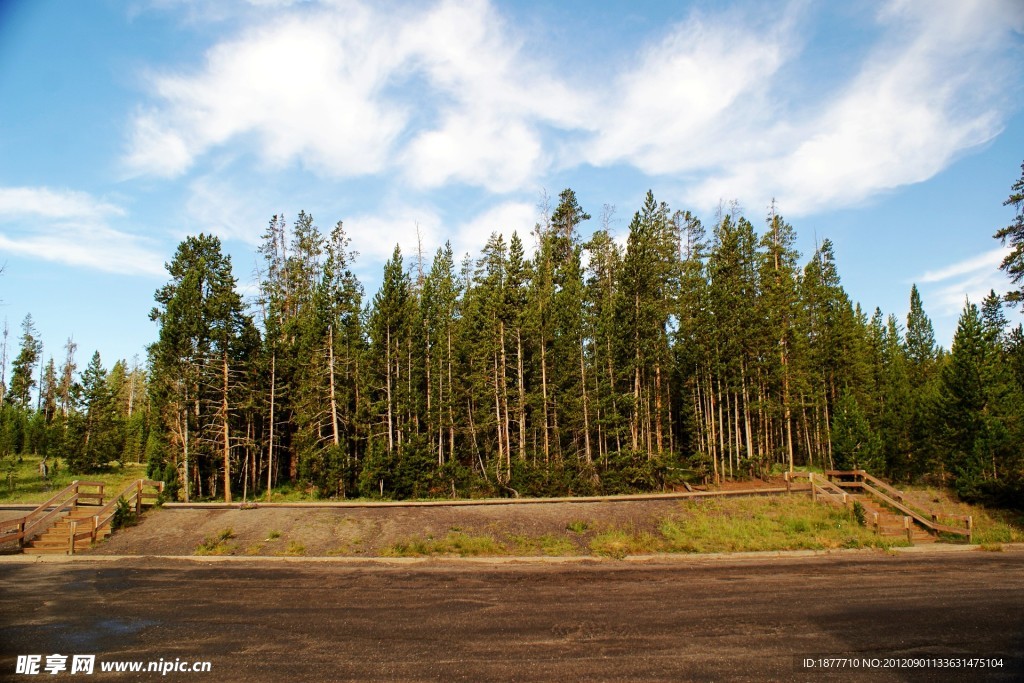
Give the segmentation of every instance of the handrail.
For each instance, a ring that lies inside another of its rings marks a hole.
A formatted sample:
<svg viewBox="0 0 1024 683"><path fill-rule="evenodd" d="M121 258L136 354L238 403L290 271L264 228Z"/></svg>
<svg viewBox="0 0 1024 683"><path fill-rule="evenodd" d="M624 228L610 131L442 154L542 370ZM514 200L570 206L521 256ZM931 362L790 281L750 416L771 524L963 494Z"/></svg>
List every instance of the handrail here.
<svg viewBox="0 0 1024 683"><path fill-rule="evenodd" d="M99 531L110 524L116 513L118 502L123 499L133 505L136 514L140 513L143 504L142 500L145 495L142 490L146 486L152 486L162 493L164 489L164 482L145 479L141 479L131 482L117 497L112 497L110 501L92 516L92 526L88 532L77 533L77 522L73 522L69 530L69 552L74 555L74 545L76 540L83 540L88 537L95 541Z"/></svg>
<svg viewBox="0 0 1024 683"><path fill-rule="evenodd" d="M857 488L871 494L888 505L904 513L906 525L911 518L924 527L936 533L940 532L966 536L969 541L973 540L973 517L969 515L942 515L932 512L923 512L912 509L907 502L903 493L887 483L871 475L864 470L826 470L823 474L827 477L842 476L855 477L855 481L839 483L828 481L828 487L842 492L840 487ZM826 487L817 485L814 472L794 472L793 476L805 476L810 480L813 494L820 490L824 495ZM966 529L939 523L939 516L966 521ZM829 497L833 497L837 494L833 493ZM877 527L877 518L874 525ZM926 514L932 518L927 519Z"/></svg>
<svg viewBox="0 0 1024 683"><path fill-rule="evenodd" d="M84 482L75 480L65 488L37 507L25 516L0 522L0 529L15 529L8 533L0 535L0 543L17 540L22 547L35 533L39 526L62 513L69 508L74 508L80 498L99 499L102 504L104 483L100 482ZM134 503L135 512L140 514L144 498L155 497L152 493L143 493L143 487L152 486L162 493L164 489L164 482L145 479L140 479L131 483L116 497L110 500L91 516L91 524L87 530L79 532L79 528L83 519L73 519L69 521L69 553L74 554L75 541L91 538L95 542L98 531L110 523L115 513L118 501L127 496L127 500ZM99 493L82 493L79 489L84 486L99 487Z"/></svg>
<svg viewBox="0 0 1024 683"><path fill-rule="evenodd" d="M885 482L869 474L865 471L861 470L861 476L865 482L870 482L879 488L889 493L892 497L901 502L904 502L904 497L903 493Z"/></svg>
<svg viewBox="0 0 1024 683"><path fill-rule="evenodd" d="M17 531L0 537L0 542L17 540L21 546L34 532L39 525L60 514L70 503L72 507L77 500L79 483L77 479L23 517L7 521L6 525L17 524ZM40 515L39 519L32 519Z"/></svg>
<svg viewBox="0 0 1024 683"><path fill-rule="evenodd" d="M902 503L897 501L864 482L863 488L888 504L904 513L905 515L914 519L923 526L937 532L949 533L971 537L972 535L972 529L970 525L967 529L961 529L941 524L928 520L920 513L907 506ZM968 525L972 521L968 518Z"/></svg>
<svg viewBox="0 0 1024 683"><path fill-rule="evenodd" d="M815 478L815 473L811 472L809 478L813 484L819 485L817 486L823 490L829 489L833 495L840 495L845 503L848 494L833 482L827 479Z"/></svg>

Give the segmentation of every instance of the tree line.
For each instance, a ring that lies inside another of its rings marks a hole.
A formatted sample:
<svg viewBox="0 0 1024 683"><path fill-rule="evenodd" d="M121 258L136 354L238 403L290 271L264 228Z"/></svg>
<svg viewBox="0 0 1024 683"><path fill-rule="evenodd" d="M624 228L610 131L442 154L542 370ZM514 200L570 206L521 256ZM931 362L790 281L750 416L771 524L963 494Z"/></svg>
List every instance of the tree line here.
<svg viewBox="0 0 1024 683"><path fill-rule="evenodd" d="M41 356L28 321L5 393L3 449L58 454L80 472L121 457L147 459L150 475L163 479L184 499L259 497L281 486L321 497L396 497L587 494L663 489L683 479L754 477L797 466L862 468L902 481L930 478L955 485L964 497L1009 497L1020 490L1024 459L1024 331L1008 324L1003 305L1020 301L1020 292L966 303L949 352L937 345L917 287L911 287L907 319L860 308L842 287L833 246L827 239L802 263L793 227L772 207L760 233L735 205L722 208L708 228L689 211L675 211L648 192L621 245L612 233L610 208L589 231L590 216L567 188L526 235L493 233L478 255L457 259L449 243L432 254L404 255L396 245L377 291L368 298L353 270L356 257L342 222L323 232L309 214L272 217L261 240L259 296L244 302L218 237L203 234L183 240L168 266L169 282L156 292L151 318L160 326L145 371L118 362L106 373L97 354L76 382L72 343L59 372L51 359L40 379L37 406L29 402ZM1024 174L1007 203L1017 207L1016 222L995 235L1021 250ZM1003 268L1015 279L1013 253Z"/></svg>

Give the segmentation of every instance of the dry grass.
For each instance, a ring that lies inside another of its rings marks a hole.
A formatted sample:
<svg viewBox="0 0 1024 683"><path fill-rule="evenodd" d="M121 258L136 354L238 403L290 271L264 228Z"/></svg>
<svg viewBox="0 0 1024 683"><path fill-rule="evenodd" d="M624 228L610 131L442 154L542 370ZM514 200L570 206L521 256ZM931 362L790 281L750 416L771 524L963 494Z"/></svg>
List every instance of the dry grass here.
<svg viewBox="0 0 1024 683"><path fill-rule="evenodd" d="M425 538L415 538L393 544L382 552L382 556L397 557L432 556L438 555L477 556L496 556L509 554L505 546L489 535L473 535L460 531L450 531L444 538L436 539L429 536Z"/></svg>

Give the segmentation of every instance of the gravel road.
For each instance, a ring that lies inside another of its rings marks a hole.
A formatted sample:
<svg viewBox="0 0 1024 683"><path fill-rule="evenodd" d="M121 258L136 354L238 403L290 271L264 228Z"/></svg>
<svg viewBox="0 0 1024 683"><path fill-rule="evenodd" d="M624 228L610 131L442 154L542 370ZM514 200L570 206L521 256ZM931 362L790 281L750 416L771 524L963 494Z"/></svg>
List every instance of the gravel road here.
<svg viewBox="0 0 1024 683"><path fill-rule="evenodd" d="M1024 669L1024 552L905 554L862 553L806 557L722 559L684 558L648 562L594 561L507 563L434 560L414 563L376 563L262 560L222 562L147 558L61 563L0 562L0 680L33 680L14 674L17 655L96 654L94 679L222 681L605 680L1020 680ZM1002 658L1003 668L810 670L798 666L804 658L855 656L880 659L957 658ZM211 662L211 673L125 674L101 673L102 662L174 660Z"/></svg>

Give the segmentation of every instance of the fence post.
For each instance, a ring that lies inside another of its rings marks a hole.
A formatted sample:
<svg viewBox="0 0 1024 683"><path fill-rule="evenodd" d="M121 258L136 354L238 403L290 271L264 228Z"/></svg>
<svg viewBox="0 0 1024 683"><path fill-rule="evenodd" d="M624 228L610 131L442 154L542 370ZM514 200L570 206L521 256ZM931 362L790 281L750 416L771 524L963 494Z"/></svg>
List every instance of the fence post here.
<svg viewBox="0 0 1024 683"><path fill-rule="evenodd" d="M968 516L967 519L968 541L971 544L973 544L973 516Z"/></svg>
<svg viewBox="0 0 1024 683"><path fill-rule="evenodd" d="M18 543L20 548L24 548L25 544L25 533L26 523L24 518L18 523L18 530L19 534Z"/></svg>
<svg viewBox="0 0 1024 683"><path fill-rule="evenodd" d="M77 520L71 520L69 524L69 536L70 534L69 542L69 555L75 555L75 536L77 532Z"/></svg>
<svg viewBox="0 0 1024 683"><path fill-rule="evenodd" d="M907 537L908 542L913 546L913 532L911 522L911 517L907 516L904 516L904 525Z"/></svg>
<svg viewBox="0 0 1024 683"><path fill-rule="evenodd" d="M784 475L784 479L786 484L787 494L791 494L791 483L790 472L785 472Z"/></svg>
<svg viewBox="0 0 1024 683"><path fill-rule="evenodd" d="M135 511L136 515L141 514L142 508L142 496L143 482L141 479L136 482L136 492Z"/></svg>
<svg viewBox="0 0 1024 683"><path fill-rule="evenodd" d="M873 523L874 531L876 535L880 534L879 516L878 512L873 512Z"/></svg>

